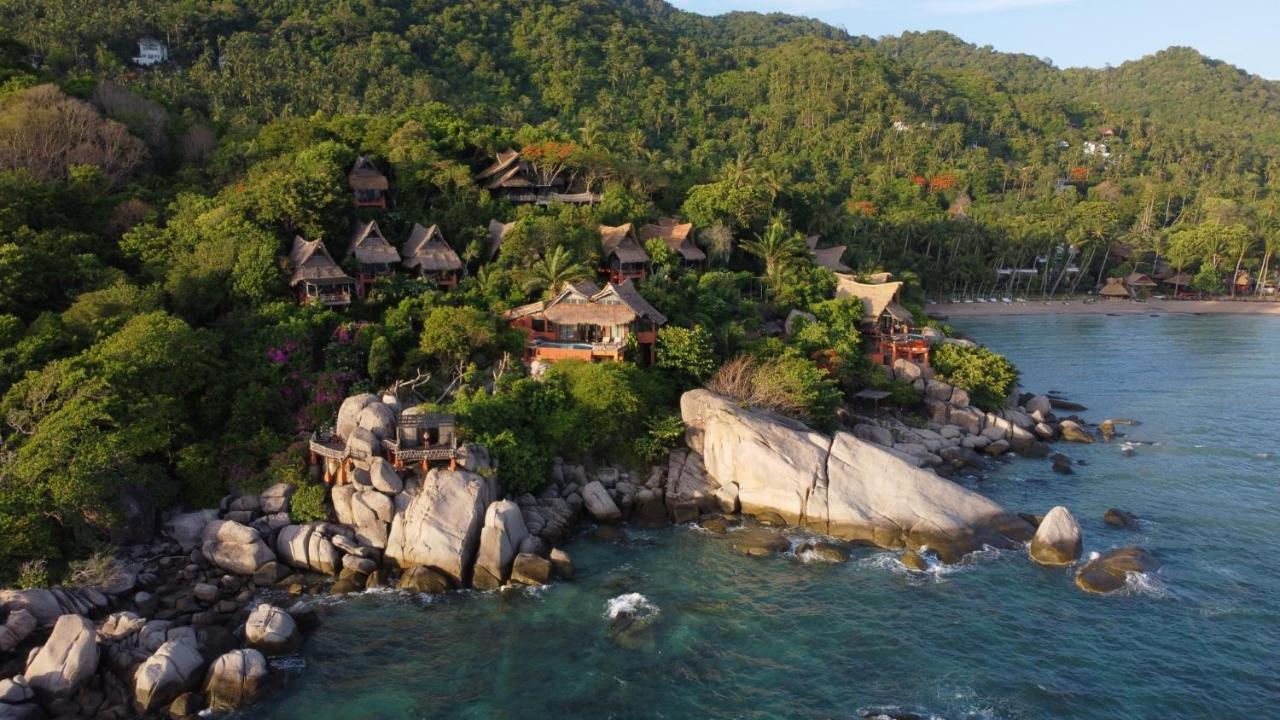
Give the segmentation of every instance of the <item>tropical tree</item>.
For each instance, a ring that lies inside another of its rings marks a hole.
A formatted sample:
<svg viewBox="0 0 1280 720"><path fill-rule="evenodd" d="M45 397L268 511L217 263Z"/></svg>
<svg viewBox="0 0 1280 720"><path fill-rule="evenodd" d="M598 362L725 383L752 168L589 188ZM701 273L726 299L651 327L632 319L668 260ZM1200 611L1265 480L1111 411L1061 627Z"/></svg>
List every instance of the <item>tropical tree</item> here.
<svg viewBox="0 0 1280 720"><path fill-rule="evenodd" d="M765 264L765 275L775 295L783 285L788 272L809 261L809 254L802 235L789 230L782 215L774 215L764 233L758 235L741 243L742 250L762 260Z"/></svg>
<svg viewBox="0 0 1280 720"><path fill-rule="evenodd" d="M564 284L590 277L591 271L586 265L576 260L571 252L563 246L556 246L544 257L534 262L530 268L524 286L527 292L534 293L542 290L544 297L556 293Z"/></svg>

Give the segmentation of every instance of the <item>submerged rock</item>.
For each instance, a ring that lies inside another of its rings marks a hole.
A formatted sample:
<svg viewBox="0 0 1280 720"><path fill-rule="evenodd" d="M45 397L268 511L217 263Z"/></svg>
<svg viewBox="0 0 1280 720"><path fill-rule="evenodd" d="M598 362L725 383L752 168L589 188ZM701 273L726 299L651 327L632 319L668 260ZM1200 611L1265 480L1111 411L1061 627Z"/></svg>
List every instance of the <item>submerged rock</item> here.
<svg viewBox="0 0 1280 720"><path fill-rule="evenodd" d="M1110 526L1128 529L1134 529L1138 527L1139 519L1135 514L1127 511L1115 508L1109 508L1105 513L1103 517L1104 523Z"/></svg>
<svg viewBox="0 0 1280 720"><path fill-rule="evenodd" d="M397 585L397 589L410 592L435 594L447 592L452 588L448 577L430 568L420 566L412 568L404 572Z"/></svg>
<svg viewBox="0 0 1280 720"><path fill-rule="evenodd" d="M1161 564L1157 558L1145 549L1134 547L1111 549L1088 561L1077 573L1075 581L1077 586L1089 593L1104 594L1116 591L1125 587L1129 573L1142 573L1153 572L1159 569Z"/></svg>
<svg viewBox="0 0 1280 720"><path fill-rule="evenodd" d="M906 550L901 554L900 559L901 564L910 570L920 572L924 572L928 570L928 563L920 554L913 550Z"/></svg>
<svg viewBox="0 0 1280 720"><path fill-rule="evenodd" d="M534 586L547 584L551 580L552 564L548 559L528 553L521 553L515 557L511 573L511 583L516 584Z"/></svg>
<svg viewBox="0 0 1280 720"><path fill-rule="evenodd" d="M1081 425L1077 422L1072 420L1064 420L1059 424L1059 429L1063 441L1076 443L1089 444L1094 443L1094 437Z"/></svg>
<svg viewBox="0 0 1280 720"><path fill-rule="evenodd" d="M797 549L796 553L810 559L831 563L845 563L849 557L848 552L843 548L833 543L817 540L811 540L804 543Z"/></svg>
<svg viewBox="0 0 1280 720"><path fill-rule="evenodd" d="M737 551L746 555L758 557L787 552L791 547L788 539L779 533L762 528L750 528L732 533L732 547Z"/></svg>
<svg viewBox="0 0 1280 720"><path fill-rule="evenodd" d="M1040 523L1030 545L1029 552L1032 560L1039 564L1053 567L1070 565L1078 559L1082 551L1082 543L1080 527L1068 509L1062 506L1056 506L1049 511Z"/></svg>

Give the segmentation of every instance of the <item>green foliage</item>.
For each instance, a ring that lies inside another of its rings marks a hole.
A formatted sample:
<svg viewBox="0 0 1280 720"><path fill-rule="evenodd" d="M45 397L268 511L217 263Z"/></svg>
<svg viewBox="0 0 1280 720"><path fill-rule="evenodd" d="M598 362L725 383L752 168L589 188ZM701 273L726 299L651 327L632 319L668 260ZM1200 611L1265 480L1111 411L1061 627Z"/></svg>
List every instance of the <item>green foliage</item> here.
<svg viewBox="0 0 1280 720"><path fill-rule="evenodd" d="M419 344L421 351L435 359L451 372L460 375L474 354L494 344L498 336L494 319L490 314L474 308L464 307L440 306L432 309L426 317Z"/></svg>
<svg viewBox="0 0 1280 720"><path fill-rule="evenodd" d="M657 344L657 366L669 370L687 387L699 385L709 378L718 365L712 335L700 324L689 328L671 325L661 328L658 333Z"/></svg>
<svg viewBox="0 0 1280 720"><path fill-rule="evenodd" d="M1004 408L1009 395L1017 383L1018 371L1006 358L985 348L974 348L953 344L941 344L934 347L931 357L931 362L940 379L967 391L973 404L983 410L994 412Z"/></svg>
<svg viewBox="0 0 1280 720"><path fill-rule="evenodd" d="M672 414L652 417L646 423L646 433L634 440L634 452L639 459L647 463L657 463L679 445L684 437L685 427L679 415Z"/></svg>
<svg viewBox="0 0 1280 720"><path fill-rule="evenodd" d="M327 496L327 488L324 484L304 482L298 485L290 501L290 518L297 523L304 523L327 520L329 516L329 510L326 502Z"/></svg>

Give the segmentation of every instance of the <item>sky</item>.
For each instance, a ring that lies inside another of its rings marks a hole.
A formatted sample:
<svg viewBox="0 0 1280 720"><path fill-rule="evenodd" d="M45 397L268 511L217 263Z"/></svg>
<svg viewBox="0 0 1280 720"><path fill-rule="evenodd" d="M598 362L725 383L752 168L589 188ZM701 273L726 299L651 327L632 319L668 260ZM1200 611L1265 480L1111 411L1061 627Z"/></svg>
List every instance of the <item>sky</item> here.
<svg viewBox="0 0 1280 720"><path fill-rule="evenodd" d="M1136 59L1173 45L1193 47L1209 57L1223 60L1268 79L1280 80L1280 50L1276 32L1280 25L1280 0L1006 0L668 0L678 7L710 16L733 10L780 12L816 18L843 28L852 34L879 37L909 31L945 30L977 45L989 45L999 51L1025 53L1052 60L1059 67L1102 67Z"/></svg>

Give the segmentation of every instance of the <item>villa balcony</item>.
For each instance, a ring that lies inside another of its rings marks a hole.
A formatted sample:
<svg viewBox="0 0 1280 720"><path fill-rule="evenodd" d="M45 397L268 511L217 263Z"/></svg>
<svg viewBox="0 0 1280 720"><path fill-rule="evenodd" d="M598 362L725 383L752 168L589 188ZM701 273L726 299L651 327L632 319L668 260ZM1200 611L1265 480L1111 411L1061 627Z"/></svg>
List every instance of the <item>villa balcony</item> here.
<svg viewBox="0 0 1280 720"><path fill-rule="evenodd" d="M899 358L908 360L926 367L929 366L930 345L926 339L917 335L898 335L873 338L871 345L872 349L870 355L872 362L883 365L890 366Z"/></svg>
<svg viewBox="0 0 1280 720"><path fill-rule="evenodd" d="M625 342L619 341L595 342L551 341L532 337L526 347L526 360L541 360L552 363L564 360L579 360L587 362L611 361L616 362L621 361L625 348Z"/></svg>

